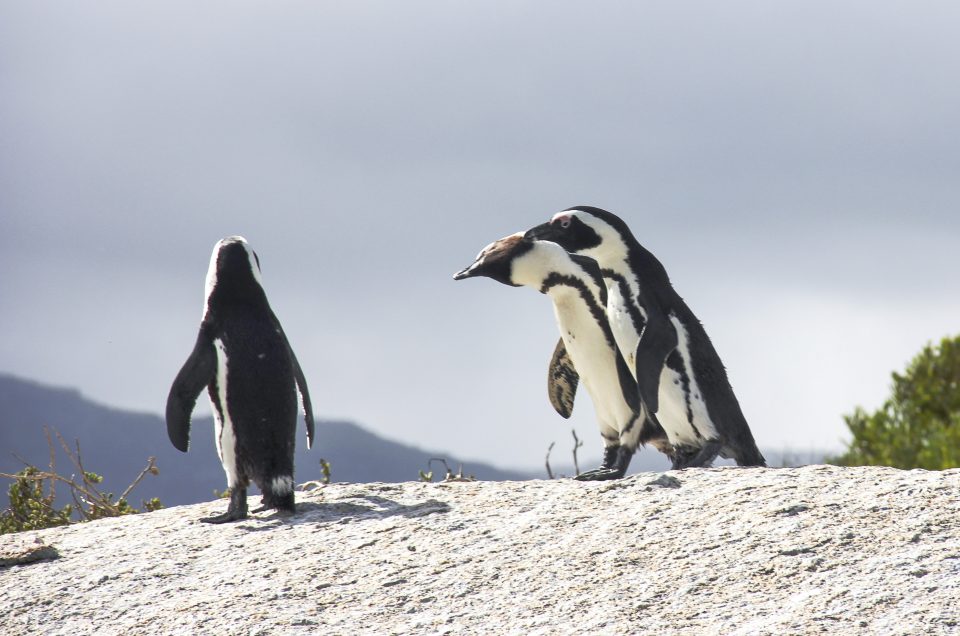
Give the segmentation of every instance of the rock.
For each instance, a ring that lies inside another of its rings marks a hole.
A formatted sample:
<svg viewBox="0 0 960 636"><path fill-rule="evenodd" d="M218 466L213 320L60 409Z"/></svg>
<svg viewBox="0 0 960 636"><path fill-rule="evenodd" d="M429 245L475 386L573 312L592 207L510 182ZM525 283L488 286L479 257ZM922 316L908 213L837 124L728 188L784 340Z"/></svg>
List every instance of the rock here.
<svg viewBox="0 0 960 636"><path fill-rule="evenodd" d="M40 537L35 537L32 542L26 542L23 538L23 533L14 537L8 542L0 543L0 568L16 565L22 565L44 560L56 559L60 555L54 546L45 545Z"/></svg>
<svg viewBox="0 0 960 636"><path fill-rule="evenodd" d="M293 518L264 513L223 527L199 523L199 518L224 510L224 500L0 537L0 551L39 540L58 549L61 558L0 568L0 634L136 634L140 633L377 634L570 634L700 633L731 634L834 633L946 634L960 631L960 469L940 472L812 466L795 469L692 469L664 474L641 473L611 484L570 481L335 484L298 493L298 512Z"/></svg>
<svg viewBox="0 0 960 636"><path fill-rule="evenodd" d="M681 484L680 480L670 475L662 474L653 480L646 483L648 487L656 486L666 488L680 488Z"/></svg>

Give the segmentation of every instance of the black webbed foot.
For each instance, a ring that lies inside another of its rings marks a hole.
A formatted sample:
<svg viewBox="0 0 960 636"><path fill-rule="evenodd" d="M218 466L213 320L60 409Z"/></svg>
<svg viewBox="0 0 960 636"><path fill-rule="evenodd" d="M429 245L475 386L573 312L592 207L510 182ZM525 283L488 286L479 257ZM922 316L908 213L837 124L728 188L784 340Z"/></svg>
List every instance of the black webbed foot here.
<svg viewBox="0 0 960 636"><path fill-rule="evenodd" d="M606 469L610 469L615 467L621 446L619 445L613 445L604 447L604 456L601 464L601 468Z"/></svg>
<svg viewBox="0 0 960 636"><path fill-rule="evenodd" d="M226 512L222 514L211 517L201 518L200 521L205 523L218 524L241 520L247 517L246 488L236 488L231 491L230 503Z"/></svg>
<svg viewBox="0 0 960 636"><path fill-rule="evenodd" d="M678 470L684 468L689 465L690 460L694 458L699 452L699 447L683 446L674 446L669 456L671 460L671 470Z"/></svg>
<svg viewBox="0 0 960 636"><path fill-rule="evenodd" d="M253 513L259 513L271 510L275 510L282 516L288 516L292 515L296 512L294 507L279 506L271 505L262 505L250 511Z"/></svg>
<svg viewBox="0 0 960 636"><path fill-rule="evenodd" d="M623 446L614 446L605 448L604 461L600 468L585 472L580 474L575 477L576 480L585 481L598 481L618 479L622 478L625 474L635 451Z"/></svg>
<svg viewBox="0 0 960 636"><path fill-rule="evenodd" d="M682 450L678 449L674 457L672 469L679 469L695 467L709 467L718 455L722 445L719 441L712 440L707 442L701 447L689 447Z"/></svg>
<svg viewBox="0 0 960 636"><path fill-rule="evenodd" d="M254 513L259 513L271 510L276 510L279 515L288 516L295 514L295 496L292 491L280 493L280 494L273 492L261 486L263 493L261 501L261 505L252 511Z"/></svg>
<svg viewBox="0 0 960 636"><path fill-rule="evenodd" d="M625 473L625 469L622 470L614 468L605 468L601 467L596 469L579 474L573 479L581 481L598 481L619 479L623 477Z"/></svg>
<svg viewBox="0 0 960 636"><path fill-rule="evenodd" d="M295 513L295 497L293 492L286 492L282 494L273 493L269 491L265 491L262 497L261 506L251 511L254 513L264 512L270 510L277 510L277 512L286 515L291 515Z"/></svg>
<svg viewBox="0 0 960 636"><path fill-rule="evenodd" d="M228 510L228 511L220 515L202 518L199 520L204 523L215 524L220 524L237 521L245 519L248 515L235 513Z"/></svg>

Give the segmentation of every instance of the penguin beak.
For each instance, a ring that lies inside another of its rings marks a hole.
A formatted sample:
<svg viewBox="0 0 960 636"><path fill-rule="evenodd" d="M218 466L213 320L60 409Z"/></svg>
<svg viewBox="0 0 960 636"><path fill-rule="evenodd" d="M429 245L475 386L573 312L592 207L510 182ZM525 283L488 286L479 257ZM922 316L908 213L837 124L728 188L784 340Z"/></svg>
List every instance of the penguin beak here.
<svg viewBox="0 0 960 636"><path fill-rule="evenodd" d="M476 276L480 274L479 269L480 261L477 261L468 267L463 269L458 272L453 276L454 280L460 280Z"/></svg>
<svg viewBox="0 0 960 636"><path fill-rule="evenodd" d="M551 223L547 222L529 229L524 235L524 239L531 240L536 240L556 242L559 236L559 232L557 230Z"/></svg>

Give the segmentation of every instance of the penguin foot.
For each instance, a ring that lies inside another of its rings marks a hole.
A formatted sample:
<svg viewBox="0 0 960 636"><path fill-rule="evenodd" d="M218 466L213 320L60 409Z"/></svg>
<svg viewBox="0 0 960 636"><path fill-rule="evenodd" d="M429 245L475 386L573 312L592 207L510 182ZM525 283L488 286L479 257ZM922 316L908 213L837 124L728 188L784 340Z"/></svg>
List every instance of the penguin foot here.
<svg viewBox="0 0 960 636"><path fill-rule="evenodd" d="M695 467L709 467L718 455L722 445L719 441L711 440L698 449L694 448L678 450L674 458L672 469L681 469Z"/></svg>
<svg viewBox="0 0 960 636"><path fill-rule="evenodd" d="M256 513L263 512L269 510L274 509L281 513L290 514L295 513L295 499L292 491L279 494L268 491L263 494L261 505L251 512Z"/></svg>
<svg viewBox="0 0 960 636"><path fill-rule="evenodd" d="M599 481L619 479L623 477L626 471L625 466L623 469L617 468L606 468L602 467L579 474L573 479L580 481Z"/></svg>
<svg viewBox="0 0 960 636"><path fill-rule="evenodd" d="M601 468L606 469L610 469L616 466L621 447L618 443L617 445L606 446L604 450L604 456L601 464Z"/></svg>
<svg viewBox="0 0 960 636"><path fill-rule="evenodd" d="M202 518L199 520L204 523L215 524L219 524L242 520L246 518L247 514L238 514L229 510L228 511L220 515Z"/></svg>
<svg viewBox="0 0 960 636"><path fill-rule="evenodd" d="M674 446L669 456L671 460L671 470L679 470L688 467L690 462L699 452L699 448L688 446Z"/></svg>
<svg viewBox="0 0 960 636"><path fill-rule="evenodd" d="M247 517L246 488L236 488L231 493L230 503L226 512L222 514L211 517L201 518L200 521L204 523L219 524L241 520Z"/></svg>
<svg viewBox="0 0 960 636"><path fill-rule="evenodd" d="M620 479L625 475L635 450L623 445L605 448L605 456L602 464L599 468L577 475L574 479L582 481L598 481Z"/></svg>
<svg viewBox="0 0 960 636"><path fill-rule="evenodd" d="M262 505L254 509L250 513L259 513L271 510L276 510L279 515L286 516L291 516L296 512L294 507L277 506L269 505Z"/></svg>

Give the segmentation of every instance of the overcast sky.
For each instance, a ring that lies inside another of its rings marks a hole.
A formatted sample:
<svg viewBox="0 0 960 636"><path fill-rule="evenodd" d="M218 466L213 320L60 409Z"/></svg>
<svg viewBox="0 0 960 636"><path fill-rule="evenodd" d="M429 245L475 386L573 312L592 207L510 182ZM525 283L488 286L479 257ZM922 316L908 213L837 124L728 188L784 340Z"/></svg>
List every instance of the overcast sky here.
<svg viewBox="0 0 960 636"><path fill-rule="evenodd" d="M204 279L211 249L220 237L242 233L259 254L266 291L304 368L319 418L348 418L385 436L507 466L538 467L550 440L566 446L571 425L554 413L546 398L546 367L558 335L548 297L483 279L454 282L451 277L492 240L538 223L573 204L597 205L623 216L641 242L658 256L713 340L761 448L838 448L845 434L842 413L879 406L889 391L889 372L901 369L924 344L960 332L960 36L960 5L952 2L510 2L50 3L0 2L0 371L71 388L105 404L161 414L170 383L193 346L202 309ZM595 456L601 447L588 396L583 394L571 422Z"/></svg>

